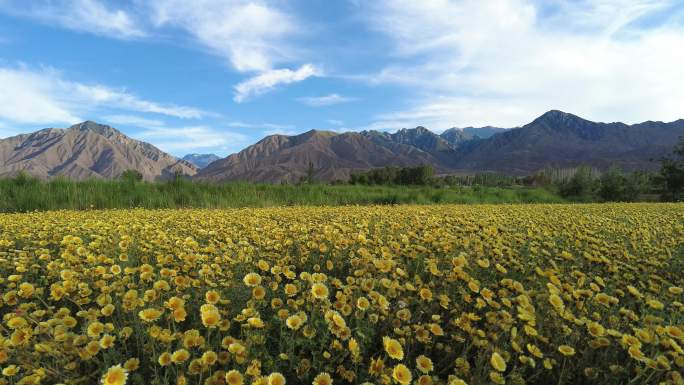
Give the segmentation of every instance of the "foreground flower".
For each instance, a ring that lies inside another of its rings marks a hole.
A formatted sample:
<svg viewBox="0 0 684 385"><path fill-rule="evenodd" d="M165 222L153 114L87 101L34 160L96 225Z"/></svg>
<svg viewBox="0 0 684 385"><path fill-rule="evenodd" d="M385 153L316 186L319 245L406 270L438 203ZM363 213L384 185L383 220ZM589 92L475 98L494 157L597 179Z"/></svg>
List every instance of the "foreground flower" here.
<svg viewBox="0 0 684 385"><path fill-rule="evenodd" d="M388 355L392 358L398 360L402 360L404 356L402 345L395 339L385 336L383 338L383 342L384 348Z"/></svg>
<svg viewBox="0 0 684 385"><path fill-rule="evenodd" d="M225 381L227 385L242 385L244 384L244 380L243 376L239 371L235 370L231 370L226 373L225 377Z"/></svg>
<svg viewBox="0 0 684 385"><path fill-rule="evenodd" d="M273 372L275 373L271 373L268 377L268 385L284 385L286 382L285 378L282 374L278 372Z"/></svg>
<svg viewBox="0 0 684 385"><path fill-rule="evenodd" d="M412 379L412 375L409 369L403 364L397 364L393 369L392 373L392 377L396 383L403 385L408 385Z"/></svg>
<svg viewBox="0 0 684 385"><path fill-rule="evenodd" d="M316 283L312 286L311 291L312 295L317 299L324 299L328 297L329 292L327 286L321 283Z"/></svg>
<svg viewBox="0 0 684 385"><path fill-rule="evenodd" d="M506 363L502 356L498 353L494 352L491 357L490 362L493 368L500 372L504 372L506 369Z"/></svg>
<svg viewBox="0 0 684 385"><path fill-rule="evenodd" d="M103 377L101 381L102 385L122 385L126 384L127 379L128 375L127 371L120 366L122 365L117 365L110 367Z"/></svg>
<svg viewBox="0 0 684 385"><path fill-rule="evenodd" d="M575 355L575 349L570 346L566 345L561 345L558 347L558 351L565 356L571 356Z"/></svg>
<svg viewBox="0 0 684 385"><path fill-rule="evenodd" d="M316 385L332 385L333 381L330 375L331 374L325 373L327 372L322 372L315 377L313 383L311 384Z"/></svg>

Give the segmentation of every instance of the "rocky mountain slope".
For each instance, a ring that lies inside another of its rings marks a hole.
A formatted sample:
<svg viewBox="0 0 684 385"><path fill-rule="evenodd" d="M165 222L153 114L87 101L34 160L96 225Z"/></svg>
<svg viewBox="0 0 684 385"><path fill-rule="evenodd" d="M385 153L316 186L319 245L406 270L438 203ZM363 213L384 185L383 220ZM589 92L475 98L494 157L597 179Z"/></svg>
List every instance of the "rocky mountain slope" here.
<svg viewBox="0 0 684 385"><path fill-rule="evenodd" d="M262 182L296 182L306 175L311 164L315 172L315 179L323 181L346 180L350 172L389 165L402 166L413 166L423 164L434 164L441 170L446 171L439 160L429 153L413 145L392 142L386 146L365 134L353 132L338 134L330 132L313 130L296 136L274 135L267 137L238 153L214 162L198 173L196 179L217 181L244 180Z"/></svg>
<svg viewBox="0 0 684 385"><path fill-rule="evenodd" d="M316 179L326 181L347 178L351 171L386 166L404 166L431 164L441 173L499 172L516 175L527 175L548 167L573 167L584 164L599 168L617 165L627 169L657 169L659 158L669 153L680 136L684 136L684 120L667 123L651 121L633 125L591 122L574 115L554 110L546 113L525 126L509 129L491 127L450 129L438 135L423 127L400 130L394 133L375 131L342 134L314 131L295 136L270 136L238 153L217 161L199 173L197 177L204 180L243 180L265 182L295 181L306 174L311 161Z"/></svg>
<svg viewBox="0 0 684 385"><path fill-rule="evenodd" d="M48 128L33 133L20 135L0 140L0 176L9 176L24 172L45 179L60 176L80 180L90 178L116 178L126 170L133 169L139 171L145 180L159 180L169 178L176 173L192 176L197 172L197 168L188 162L176 158L162 151L150 144L132 139L112 127L87 121L66 129Z"/></svg>
<svg viewBox="0 0 684 385"><path fill-rule="evenodd" d="M684 119L668 123L648 121L640 124L629 125L622 123L598 123L583 119L575 115L554 110L546 113L525 126L496 134L487 139L469 141L459 148L455 170L465 170L494 171L517 175L525 175L547 167L572 167L583 164L603 169L616 165L628 170L633 169L654 169L658 167L658 160L670 152L680 136L684 136Z"/></svg>

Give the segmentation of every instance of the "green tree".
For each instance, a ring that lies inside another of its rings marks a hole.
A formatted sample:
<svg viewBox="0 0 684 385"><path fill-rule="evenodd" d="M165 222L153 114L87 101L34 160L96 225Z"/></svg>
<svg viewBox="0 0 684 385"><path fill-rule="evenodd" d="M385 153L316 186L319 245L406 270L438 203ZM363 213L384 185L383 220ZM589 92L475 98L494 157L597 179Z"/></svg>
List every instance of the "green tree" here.
<svg viewBox="0 0 684 385"><path fill-rule="evenodd" d="M560 192L561 196L566 197L571 197L583 200L592 200L596 191L596 183L590 168L587 166L580 166L569 180L561 185Z"/></svg>
<svg viewBox="0 0 684 385"><path fill-rule="evenodd" d="M626 201L626 191L627 179L620 167L612 166L602 176L600 180L600 185L598 193L601 198L605 201Z"/></svg>
<svg viewBox="0 0 684 385"><path fill-rule="evenodd" d="M136 182L142 181L143 177L143 176L139 171L132 169L127 169L129 170L125 170L120 176L120 179L124 181L131 182L131 183Z"/></svg>
<svg viewBox="0 0 684 385"><path fill-rule="evenodd" d="M679 143L675 147L671 155L661 160L660 178L662 182L662 197L666 200L679 201L682 197L684 193L684 137L680 137Z"/></svg>

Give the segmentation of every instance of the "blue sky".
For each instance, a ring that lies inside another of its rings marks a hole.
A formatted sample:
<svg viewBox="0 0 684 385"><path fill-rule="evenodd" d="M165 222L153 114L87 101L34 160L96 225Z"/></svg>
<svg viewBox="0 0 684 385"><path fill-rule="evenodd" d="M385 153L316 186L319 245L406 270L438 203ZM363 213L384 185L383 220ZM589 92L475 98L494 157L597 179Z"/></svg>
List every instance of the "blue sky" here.
<svg viewBox="0 0 684 385"><path fill-rule="evenodd" d="M293 134L315 129L343 131L370 129L388 130L423 125L437 132L452 127L495 125L509 128L525 124L549 109L559 109L598 121L671 121L684 117L684 2L677 0L334 0L190 0L140 0L118 1L78 0L0 0L0 138L45 127L65 127L86 119L115 126L132 137L152 143L177 156L195 152L213 152L223 156L235 152L271 133Z"/></svg>

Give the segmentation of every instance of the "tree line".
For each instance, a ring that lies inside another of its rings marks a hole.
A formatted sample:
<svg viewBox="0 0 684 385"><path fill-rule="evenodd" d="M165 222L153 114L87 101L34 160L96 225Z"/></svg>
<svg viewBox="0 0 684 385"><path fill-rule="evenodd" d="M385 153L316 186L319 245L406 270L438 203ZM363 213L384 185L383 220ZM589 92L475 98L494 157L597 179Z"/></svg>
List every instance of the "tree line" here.
<svg viewBox="0 0 684 385"><path fill-rule="evenodd" d="M679 201L684 199L684 138L682 138L669 156L662 159L659 172L639 171L625 172L621 168L614 166L603 172L584 165L573 169L544 170L531 176L520 177L491 173L484 173L473 175L456 175L436 176L432 165L423 165L415 167L386 167L352 173L348 182L357 185L383 185L460 186L510 187L515 186L542 186L553 190L563 197L580 201L637 201L649 196L655 196L666 201Z"/></svg>

